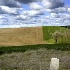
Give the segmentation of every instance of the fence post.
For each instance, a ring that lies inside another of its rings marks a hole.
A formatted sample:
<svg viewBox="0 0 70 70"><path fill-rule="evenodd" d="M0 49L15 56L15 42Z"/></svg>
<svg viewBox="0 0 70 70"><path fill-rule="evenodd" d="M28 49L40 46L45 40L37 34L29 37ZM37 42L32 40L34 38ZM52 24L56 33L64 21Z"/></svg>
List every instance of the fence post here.
<svg viewBox="0 0 70 70"><path fill-rule="evenodd" d="M50 70L58 70L59 68L59 59L55 58L51 58L50 66Z"/></svg>

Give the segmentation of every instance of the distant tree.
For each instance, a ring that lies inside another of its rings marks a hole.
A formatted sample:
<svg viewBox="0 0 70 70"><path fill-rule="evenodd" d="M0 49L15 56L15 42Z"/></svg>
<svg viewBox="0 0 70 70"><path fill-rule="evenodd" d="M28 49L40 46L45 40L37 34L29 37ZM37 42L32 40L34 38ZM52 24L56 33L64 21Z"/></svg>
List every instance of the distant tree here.
<svg viewBox="0 0 70 70"><path fill-rule="evenodd" d="M53 37L55 41L55 43L57 43L59 38L61 38L62 34L60 31L57 31L53 33Z"/></svg>
<svg viewBox="0 0 70 70"><path fill-rule="evenodd" d="M70 29L70 25L66 25L68 26L60 26L63 27Z"/></svg>
<svg viewBox="0 0 70 70"><path fill-rule="evenodd" d="M57 31L53 33L53 37L55 41L55 43L70 43L70 29L68 29L64 31L63 30Z"/></svg>
<svg viewBox="0 0 70 70"><path fill-rule="evenodd" d="M66 30L64 33L65 41L68 43L70 43L70 29Z"/></svg>

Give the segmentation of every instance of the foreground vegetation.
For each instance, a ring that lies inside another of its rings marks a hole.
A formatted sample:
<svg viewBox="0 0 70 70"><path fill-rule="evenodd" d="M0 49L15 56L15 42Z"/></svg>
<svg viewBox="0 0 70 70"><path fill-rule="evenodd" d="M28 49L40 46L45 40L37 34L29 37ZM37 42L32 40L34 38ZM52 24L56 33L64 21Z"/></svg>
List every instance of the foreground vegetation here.
<svg viewBox="0 0 70 70"><path fill-rule="evenodd" d="M1 55L0 56L0 70L51 70L49 69L50 67L50 62L51 58L56 58L60 59L60 68L59 66L60 69L58 70L70 70L70 51L63 51L57 50L59 51L55 50L48 50L44 48L41 48L37 50L29 50L25 52L21 52L15 53L17 52L13 53L15 52L8 54L9 53Z"/></svg>
<svg viewBox="0 0 70 70"><path fill-rule="evenodd" d="M15 52L24 52L28 50L36 50L42 48L46 48L48 50L52 49L57 50L66 51L70 51L70 44L39 44L37 45L31 45L19 46L4 46L0 47L0 54L10 53Z"/></svg>

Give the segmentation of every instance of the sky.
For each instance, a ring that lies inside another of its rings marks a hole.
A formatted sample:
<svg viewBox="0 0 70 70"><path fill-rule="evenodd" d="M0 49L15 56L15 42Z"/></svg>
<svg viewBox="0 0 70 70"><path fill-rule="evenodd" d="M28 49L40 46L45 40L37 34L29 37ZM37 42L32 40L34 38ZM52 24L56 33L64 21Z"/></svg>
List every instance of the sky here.
<svg viewBox="0 0 70 70"><path fill-rule="evenodd" d="M11 28L24 27L28 27L43 26L65 26L70 25L70 0L0 0L0 28Z"/></svg>

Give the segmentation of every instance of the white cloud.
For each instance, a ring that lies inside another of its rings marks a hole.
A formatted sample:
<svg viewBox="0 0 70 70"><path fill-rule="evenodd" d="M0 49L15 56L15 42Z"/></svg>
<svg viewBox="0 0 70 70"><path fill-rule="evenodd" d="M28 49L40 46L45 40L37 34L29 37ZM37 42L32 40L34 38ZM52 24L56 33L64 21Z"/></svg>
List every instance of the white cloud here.
<svg viewBox="0 0 70 70"><path fill-rule="evenodd" d="M32 10L30 11L28 11L28 15L30 16L34 16L40 14L40 11Z"/></svg>
<svg viewBox="0 0 70 70"><path fill-rule="evenodd" d="M52 3L47 0L43 0L42 3L46 8L49 8L49 6L52 6Z"/></svg>
<svg viewBox="0 0 70 70"><path fill-rule="evenodd" d="M18 7L16 8L21 7L21 3L17 2L19 1L11 0L0 0L0 5L3 6L7 6L13 8L14 7Z"/></svg>
<svg viewBox="0 0 70 70"><path fill-rule="evenodd" d="M10 8L7 6L0 6L2 12L3 10L4 13L11 14L18 14L18 10L21 10L23 8Z"/></svg>
<svg viewBox="0 0 70 70"><path fill-rule="evenodd" d="M7 16L4 14L5 15L1 14L0 15L0 25L3 24L8 24L6 23L7 21Z"/></svg>
<svg viewBox="0 0 70 70"><path fill-rule="evenodd" d="M0 19L6 18L6 16L0 14Z"/></svg>
<svg viewBox="0 0 70 70"><path fill-rule="evenodd" d="M25 15L17 15L14 19L23 21L27 19L28 17Z"/></svg>
<svg viewBox="0 0 70 70"><path fill-rule="evenodd" d="M42 9L42 6L37 3L33 2L29 4L31 9L38 10Z"/></svg>
<svg viewBox="0 0 70 70"><path fill-rule="evenodd" d="M43 6L49 9L52 9L62 7L64 6L64 4L63 0L43 0L42 2Z"/></svg>
<svg viewBox="0 0 70 70"><path fill-rule="evenodd" d="M63 13L67 11L68 10L64 7L61 7L53 9L52 8L51 13Z"/></svg>
<svg viewBox="0 0 70 70"><path fill-rule="evenodd" d="M0 26L1 24L0 28L1 26L4 27L2 26L7 27L14 27L12 28L17 27L24 27L39 26L45 26L43 25L50 26L55 26L55 25L57 26L66 25L70 24L69 21L70 23L70 7L68 7L64 6L64 2L63 2L60 0L6 0L8 1L4 0L1 0L0 3ZM27 6L21 5L24 3L27 5L28 5L28 9ZM26 9L23 9L24 6ZM37 2L38 1L40 2Z"/></svg>
<svg viewBox="0 0 70 70"><path fill-rule="evenodd" d="M26 15L24 16L30 17L38 15L42 15L44 13L40 10L23 10L21 13L21 15Z"/></svg>
<svg viewBox="0 0 70 70"><path fill-rule="evenodd" d="M54 18L60 18L60 15L59 15L55 13L51 13L51 17Z"/></svg>
<svg viewBox="0 0 70 70"><path fill-rule="evenodd" d="M69 6L68 11L70 14L70 8Z"/></svg>

